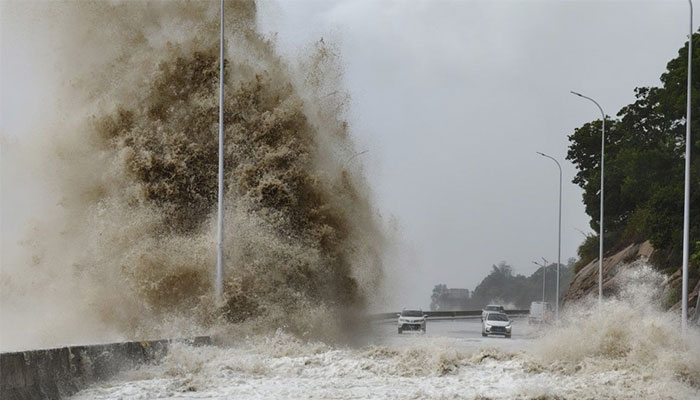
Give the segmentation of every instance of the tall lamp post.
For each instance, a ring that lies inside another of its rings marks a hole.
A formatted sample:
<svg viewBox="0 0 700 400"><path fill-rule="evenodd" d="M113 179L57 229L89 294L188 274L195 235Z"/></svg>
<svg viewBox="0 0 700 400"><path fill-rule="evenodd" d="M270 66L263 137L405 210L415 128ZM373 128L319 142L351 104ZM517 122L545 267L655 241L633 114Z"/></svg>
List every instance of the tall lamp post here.
<svg viewBox="0 0 700 400"><path fill-rule="evenodd" d="M533 264L540 266L543 268L543 288L542 301L544 304L546 300L545 296L546 278L546 267L548 262L547 261L544 257L542 257L543 263L541 264L533 260Z"/></svg>
<svg viewBox="0 0 700 400"><path fill-rule="evenodd" d="M219 137L218 172L218 204L217 227L218 232L217 243L217 264L216 287L216 293L217 301L221 301L223 293L223 219L223 178L224 156L223 152L224 130L224 35L224 0L221 0L220 7L220 45L219 108Z"/></svg>
<svg viewBox="0 0 700 400"><path fill-rule="evenodd" d="M558 320L559 318L559 307L560 285L560 268L561 262L560 258L561 254L561 216L562 194L562 170L559 162L554 158L546 154L537 151L537 154L550 159L555 162L559 169L559 203L558 226L558 250L557 263L556 292L555 319Z"/></svg>
<svg viewBox="0 0 700 400"><path fill-rule="evenodd" d="M605 114L601 106L593 99L576 92L572 91L570 93L588 100L594 103L600 110L602 117L601 151L601 172L600 195L600 207L599 240L599 307L602 303L602 284L603 280L602 276L603 270L603 251L604 227L603 223L604 217L604 150L605 128Z"/></svg>
<svg viewBox="0 0 700 400"><path fill-rule="evenodd" d="M688 44L687 96L686 133L685 170L684 205L683 251L682 282L682 311L681 328L683 333L687 332L688 280L689 237L689 228L690 174L691 140L691 87L692 81L691 77L692 69L692 48L693 20L692 15L693 11L692 0L688 0L690 8L690 18Z"/></svg>

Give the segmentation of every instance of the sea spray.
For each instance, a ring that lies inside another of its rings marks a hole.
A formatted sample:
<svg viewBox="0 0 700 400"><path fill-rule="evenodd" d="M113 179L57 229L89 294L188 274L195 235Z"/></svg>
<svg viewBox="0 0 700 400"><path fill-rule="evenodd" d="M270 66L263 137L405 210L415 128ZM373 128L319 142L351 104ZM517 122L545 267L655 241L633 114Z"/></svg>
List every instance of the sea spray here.
<svg viewBox="0 0 700 400"><path fill-rule="evenodd" d="M261 332L283 328L301 335L332 339L343 333L379 282L384 235L357 162L346 166L345 161L355 153L344 117L344 95L336 76L343 72L323 41L300 64L311 69L292 68L275 53L274 44L256 33L256 5L248 1L227 1L225 81L225 300L223 306L214 304L213 287L217 163L218 9L217 2L112 2L49 3L43 8L28 9L27 19L52 20L47 34L61 37L50 71L67 84L62 92L54 94L64 114L43 116L46 128L42 141L52 140L42 165L52 187L58 187L59 203L28 235L27 257L2 268L3 348L21 348L118 339L186 335L241 322Z"/></svg>
<svg viewBox="0 0 700 400"><path fill-rule="evenodd" d="M149 397L222 399L233 396L259 399L312 397L327 398L408 399L417 398L436 399L455 398L478 399L621 399L658 398L683 400L700 396L698 349L700 334L693 328L685 338L679 334L679 320L655 305L664 277L647 265L626 266L618 275L616 297L604 300L601 310L597 309L597 298L566 306L561 325L546 327L539 338L529 342L526 348L517 349L514 342L524 339L484 339L459 336L452 337L415 335L398 337L391 324L375 344L359 348L301 339L282 330L270 334L251 336L228 348L199 348L178 345L160 366L145 366L141 370L126 372L119 381L84 391L77 398L112 399L127 394ZM447 330L453 330L466 321L444 321ZM516 320L515 329L529 329L524 320Z"/></svg>
<svg viewBox="0 0 700 400"><path fill-rule="evenodd" d="M691 328L686 336L681 335L679 316L662 310L661 301L665 276L644 262L638 262L630 266L623 266L615 279L615 295L604 300L599 309L597 299L589 298L566 307L560 325L545 334L539 341L533 353L537 362L546 369L565 374L604 374L610 371L627 371L642 384L646 380L652 379L664 382L682 381L695 388L700 388L700 331Z"/></svg>

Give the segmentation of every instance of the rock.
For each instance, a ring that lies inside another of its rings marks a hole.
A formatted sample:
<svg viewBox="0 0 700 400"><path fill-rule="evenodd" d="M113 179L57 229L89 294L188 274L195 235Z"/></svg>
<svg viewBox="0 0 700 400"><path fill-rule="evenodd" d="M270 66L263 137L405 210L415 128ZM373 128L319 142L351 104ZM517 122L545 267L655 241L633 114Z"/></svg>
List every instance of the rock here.
<svg viewBox="0 0 700 400"><path fill-rule="evenodd" d="M615 288L615 276L623 269L631 266L633 261L648 261L654 252L654 248L648 240L642 243L632 244L620 251L609 257L605 257L603 261L603 296L606 297L614 294ZM598 290L598 259L596 258L580 270L574 277L563 298L563 303L583 298L589 296L597 296ZM682 281L682 272L680 267L676 272L668 277L664 284L664 297L660 302L667 302L663 306L673 310L680 310L681 306L680 296ZM688 310L691 317L695 316L695 308L700 288L700 279L696 283L691 280L690 284L692 289L689 294L688 305ZM668 304L669 297L674 303Z"/></svg>
<svg viewBox="0 0 700 400"><path fill-rule="evenodd" d="M630 245L612 256L603 259L603 296L611 295L614 288L614 278L620 269L634 261L639 260L647 260L652 256L654 250L652 245L647 241ZM563 298L563 303L583 298L589 295L597 295L598 291L598 260L597 258L582 268L574 277Z"/></svg>

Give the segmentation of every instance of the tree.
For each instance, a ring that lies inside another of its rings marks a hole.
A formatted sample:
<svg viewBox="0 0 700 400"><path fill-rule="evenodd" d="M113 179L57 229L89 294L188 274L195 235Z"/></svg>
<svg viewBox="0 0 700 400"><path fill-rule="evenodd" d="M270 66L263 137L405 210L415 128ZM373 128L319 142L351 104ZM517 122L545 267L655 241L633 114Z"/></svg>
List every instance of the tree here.
<svg viewBox="0 0 700 400"><path fill-rule="evenodd" d="M676 268L681 260L685 137L687 47L679 49L678 57L667 63L667 70L661 77L662 87L644 87L635 89L635 101L619 110L616 119L606 120L605 155L605 251L617 249L630 243L648 238L658 251L657 265ZM572 181L584 190L583 201L593 229L599 233L600 199L600 148L601 120L594 120L578 128L569 136L570 144L567 157L579 170ZM695 141L692 148L691 188L691 244L700 238L700 141L700 121L696 118L692 121ZM598 243L598 235L587 239L579 250L580 263L586 263L596 256L589 250ZM700 83L700 74L694 74L693 96L698 96L697 88ZM700 65L700 48L694 53L693 66ZM700 116L700 100L692 104L694 115ZM695 34L694 46L700 47L700 34Z"/></svg>
<svg viewBox="0 0 700 400"><path fill-rule="evenodd" d="M430 307L431 311L435 311L440 309L443 301L444 296L447 290L447 286L444 284L437 284L433 289L431 297L431 303Z"/></svg>

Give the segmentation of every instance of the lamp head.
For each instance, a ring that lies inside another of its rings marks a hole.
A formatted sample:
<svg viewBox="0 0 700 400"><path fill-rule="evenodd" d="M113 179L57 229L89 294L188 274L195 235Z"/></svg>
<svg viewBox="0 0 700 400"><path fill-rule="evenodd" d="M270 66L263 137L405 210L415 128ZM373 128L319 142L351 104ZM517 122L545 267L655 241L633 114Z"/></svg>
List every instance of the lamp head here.
<svg viewBox="0 0 700 400"><path fill-rule="evenodd" d="M569 92L580 97L583 97L583 95L577 92L571 91Z"/></svg>

